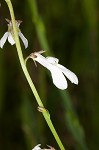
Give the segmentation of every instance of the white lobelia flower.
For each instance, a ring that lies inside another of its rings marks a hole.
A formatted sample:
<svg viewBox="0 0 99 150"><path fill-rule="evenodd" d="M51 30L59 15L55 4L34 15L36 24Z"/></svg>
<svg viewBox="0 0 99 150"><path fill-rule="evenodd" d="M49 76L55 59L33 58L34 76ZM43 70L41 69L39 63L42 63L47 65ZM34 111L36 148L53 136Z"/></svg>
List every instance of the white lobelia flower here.
<svg viewBox="0 0 99 150"><path fill-rule="evenodd" d="M8 30L3 36L0 41L0 46L2 49L4 45L7 39L8 39L8 40L11 45L15 44L14 38L13 29L12 22L8 19L5 20L8 22ZM28 46L28 41L21 32L19 28L20 25L22 21L19 20L17 21L16 22L18 33L18 34L24 44L25 48L29 47Z"/></svg>
<svg viewBox="0 0 99 150"><path fill-rule="evenodd" d="M40 148L41 144L39 144L32 149L33 150L43 150Z"/></svg>
<svg viewBox="0 0 99 150"><path fill-rule="evenodd" d="M60 62L58 61L60 60L54 57L45 57L40 54L44 52L45 51L41 51L39 52L35 52L31 54L30 55L28 58L32 58L33 60L38 62L42 65L49 70L50 70L53 82L56 87L62 90L66 89L68 85L67 82L66 77L65 79L65 75L72 83L77 84L78 84L78 79L76 75L71 71L63 66L57 63Z"/></svg>

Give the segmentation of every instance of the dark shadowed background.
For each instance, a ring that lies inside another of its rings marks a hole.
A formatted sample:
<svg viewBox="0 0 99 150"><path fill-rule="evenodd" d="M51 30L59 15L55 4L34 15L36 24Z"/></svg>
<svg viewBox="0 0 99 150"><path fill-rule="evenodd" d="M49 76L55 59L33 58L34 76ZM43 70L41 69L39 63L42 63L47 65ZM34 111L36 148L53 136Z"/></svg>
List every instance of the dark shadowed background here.
<svg viewBox="0 0 99 150"><path fill-rule="evenodd" d="M21 42L24 58L26 58L30 53L41 50L47 50L45 55L58 57L61 64L65 66L76 74L79 79L79 85L74 85L68 79L68 89L62 91L56 88L53 84L49 71L38 64L36 68L32 60L28 60L27 66L32 79L46 108L49 110L53 123L64 145L69 150L98 150L99 146L99 82L98 76L99 72L98 68L99 66L99 21L99 0L26 0L22 1L18 0L13 0L12 3L14 8L16 19L23 21L20 27L22 32L29 42L29 47L25 50L22 42ZM46 144L51 145L57 149L59 149L56 142L45 121L41 113L37 111L37 106L38 106L29 86L22 71L15 46L11 46L7 41L5 44L3 49L0 48L0 150L30 150L37 144L41 143L42 147L46 147ZM0 39L7 30L7 23L4 18L10 19L9 10L5 1L4 0L0 0Z"/></svg>

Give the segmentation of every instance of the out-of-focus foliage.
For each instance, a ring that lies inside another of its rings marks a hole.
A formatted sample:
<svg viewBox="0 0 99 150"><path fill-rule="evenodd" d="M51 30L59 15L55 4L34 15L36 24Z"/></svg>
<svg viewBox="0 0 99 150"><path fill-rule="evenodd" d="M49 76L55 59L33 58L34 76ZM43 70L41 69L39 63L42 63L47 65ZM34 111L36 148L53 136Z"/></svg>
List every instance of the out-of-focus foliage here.
<svg viewBox="0 0 99 150"><path fill-rule="evenodd" d="M22 32L29 41L29 47L25 50L22 41L21 43L24 57L28 56L32 52L41 50L42 48L47 51L47 54L52 54L59 58L61 64L62 64L74 72L75 72L79 79L79 83L78 86L72 84L68 81L68 90L60 92L53 84L44 68L38 64L36 68L34 64L31 60L28 61L27 66L34 83L43 101L45 106L49 111L54 125L64 145L70 150L83 149L97 150L99 146L99 116L98 118L99 111L98 72L99 61L98 42L99 38L98 25L99 24L98 17L98 8L99 2L96 0L85 0L81 1L77 0L61 0L63 1L55 0L36 0L37 6L32 7L32 4L36 4L34 0L26 0L22 1L14 0L12 2L14 8L16 19L22 20L23 22L20 27ZM46 144L51 145L57 149L58 147L42 115L37 110L37 104L21 69L17 54L15 45L13 46L6 42L3 49L0 49L0 150L29 150L39 143L45 146ZM8 8L4 0L0 0L0 39L7 30L7 25L5 18L11 19Z"/></svg>

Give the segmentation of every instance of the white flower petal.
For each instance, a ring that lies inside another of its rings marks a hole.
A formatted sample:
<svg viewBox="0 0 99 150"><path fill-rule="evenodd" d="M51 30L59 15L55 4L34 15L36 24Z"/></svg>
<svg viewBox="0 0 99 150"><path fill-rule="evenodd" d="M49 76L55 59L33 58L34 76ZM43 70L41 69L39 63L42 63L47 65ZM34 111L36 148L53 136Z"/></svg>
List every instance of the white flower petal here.
<svg viewBox="0 0 99 150"><path fill-rule="evenodd" d="M46 57L47 61L52 64L54 64L52 65L58 64L59 61L60 60L54 57Z"/></svg>
<svg viewBox="0 0 99 150"><path fill-rule="evenodd" d="M42 145L40 144L39 144L32 149L33 150L41 150L40 146Z"/></svg>
<svg viewBox="0 0 99 150"><path fill-rule="evenodd" d="M33 60L38 62L42 65L48 69L50 67L47 67L51 64L47 62L46 58L37 52L34 53L34 57L35 58L31 57Z"/></svg>
<svg viewBox="0 0 99 150"><path fill-rule="evenodd" d="M62 90L66 89L68 85L67 86L67 81L61 70L60 70L55 66L50 69L53 81L54 85L58 88Z"/></svg>
<svg viewBox="0 0 99 150"><path fill-rule="evenodd" d="M20 37L24 44L25 48L29 47L28 46L28 41L20 31L19 33L18 33Z"/></svg>
<svg viewBox="0 0 99 150"><path fill-rule="evenodd" d="M15 43L15 42L10 32L9 31L8 40L11 45L14 45Z"/></svg>
<svg viewBox="0 0 99 150"><path fill-rule="evenodd" d="M78 84L78 79L76 75L71 71L63 66L59 64L57 64L58 68L62 69L61 70L70 81L75 84Z"/></svg>
<svg viewBox="0 0 99 150"><path fill-rule="evenodd" d="M63 90L67 88L67 82L65 77L62 72L57 66L58 65L54 65L49 62L48 57L47 59L43 56L36 52L34 54L34 58L33 59L38 62L49 70L50 70L52 77L54 85L58 88ZM50 59L51 62L56 62L52 59Z"/></svg>
<svg viewBox="0 0 99 150"><path fill-rule="evenodd" d="M6 32L3 36L0 41L0 46L2 49L8 37L9 33L10 32Z"/></svg>

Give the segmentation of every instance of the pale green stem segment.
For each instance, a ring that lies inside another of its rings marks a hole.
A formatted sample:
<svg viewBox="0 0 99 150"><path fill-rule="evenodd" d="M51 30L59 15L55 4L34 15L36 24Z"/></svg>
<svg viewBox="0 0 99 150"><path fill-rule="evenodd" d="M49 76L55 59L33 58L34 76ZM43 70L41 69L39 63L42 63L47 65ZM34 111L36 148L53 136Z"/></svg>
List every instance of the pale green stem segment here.
<svg viewBox="0 0 99 150"><path fill-rule="evenodd" d="M18 55L22 69L28 82L33 93L39 106L44 108L43 104L34 85L30 76L27 69L23 56L20 43L17 30L15 18L13 9L12 4L10 0L5 0L9 8L10 13L13 26L14 38L15 41L18 54ZM49 115L48 111L43 111L45 112L42 112L45 119L51 131L54 136L54 137L56 140L61 150L65 150L65 149L55 129L50 118L50 113Z"/></svg>

